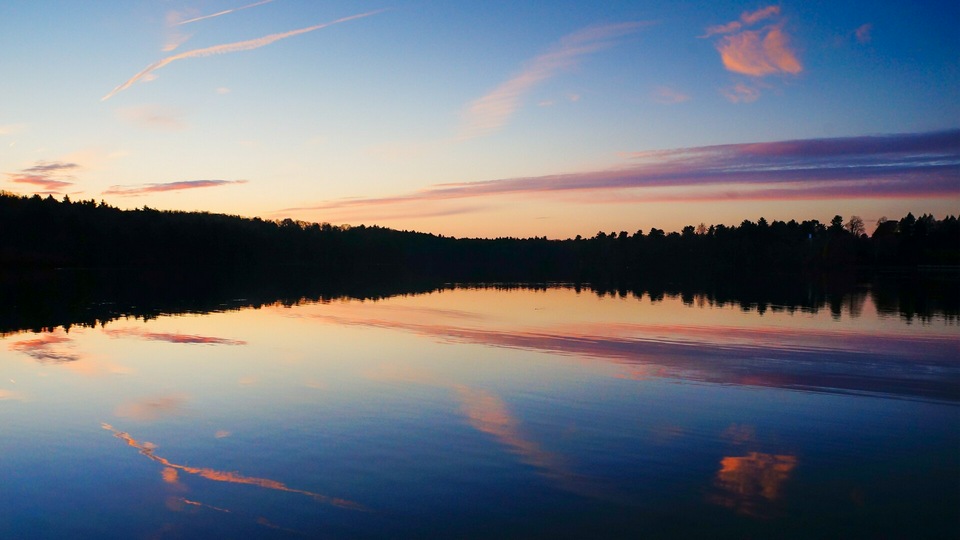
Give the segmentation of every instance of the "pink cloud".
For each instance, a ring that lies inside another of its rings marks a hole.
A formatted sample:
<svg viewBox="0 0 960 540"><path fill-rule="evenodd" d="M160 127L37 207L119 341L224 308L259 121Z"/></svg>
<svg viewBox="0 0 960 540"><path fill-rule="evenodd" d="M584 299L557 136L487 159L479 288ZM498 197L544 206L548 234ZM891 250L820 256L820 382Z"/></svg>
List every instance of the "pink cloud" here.
<svg viewBox="0 0 960 540"><path fill-rule="evenodd" d="M438 184L410 193L387 197L347 199L285 210L341 210L405 205L457 199L533 194L542 196L578 193L578 197L607 195L609 202L623 201L629 195L645 200L691 200L695 198L724 196L730 198L761 200L776 198L783 200L843 197L927 197L960 196L956 175L960 162L960 130L939 132L739 144L661 150L629 154L630 163L622 167L588 172L458 183ZM672 191L668 188L694 188L699 190ZM641 191L649 188L661 188L654 191Z"/></svg>
<svg viewBox="0 0 960 540"><path fill-rule="evenodd" d="M872 37L871 33L873 24L869 23L866 23L857 28L854 33L856 40L860 43L867 43L871 41Z"/></svg>
<svg viewBox="0 0 960 540"><path fill-rule="evenodd" d="M193 180L189 181L181 181L166 183L153 183L136 186L112 186L107 190L102 193L105 195L136 196L151 193L215 187L227 185L240 184L247 183L247 180Z"/></svg>
<svg viewBox="0 0 960 540"><path fill-rule="evenodd" d="M788 38L780 26L773 26L759 31L747 31L724 37L717 45L723 64L729 71L759 77L776 73L787 73L796 74L803 70L794 52L789 47Z"/></svg>
<svg viewBox="0 0 960 540"><path fill-rule="evenodd" d="M11 182L39 186L49 192L60 193L63 189L73 185L71 172L79 169L79 164L68 162L46 162L42 161L33 166L14 173L5 173Z"/></svg>
<svg viewBox="0 0 960 540"><path fill-rule="evenodd" d="M757 78L778 74L799 74L803 68L796 52L791 46L789 37L784 29L785 20L781 16L780 6L772 5L755 11L742 13L739 19L725 24L708 27L701 38L722 35L715 44L723 65L728 71ZM740 83L729 89L720 90L732 103L754 102L761 94L756 86L747 86ZM769 19L775 19L763 27L752 29L747 28Z"/></svg>

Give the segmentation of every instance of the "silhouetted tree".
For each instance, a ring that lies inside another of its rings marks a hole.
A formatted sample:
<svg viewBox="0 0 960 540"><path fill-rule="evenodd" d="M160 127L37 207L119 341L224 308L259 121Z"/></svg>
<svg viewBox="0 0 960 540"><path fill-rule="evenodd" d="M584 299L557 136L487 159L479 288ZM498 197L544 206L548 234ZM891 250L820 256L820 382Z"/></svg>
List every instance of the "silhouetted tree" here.
<svg viewBox="0 0 960 540"><path fill-rule="evenodd" d="M865 229L863 220L859 216L853 215L849 219L845 226L846 230L856 237L860 237L861 235L865 234Z"/></svg>

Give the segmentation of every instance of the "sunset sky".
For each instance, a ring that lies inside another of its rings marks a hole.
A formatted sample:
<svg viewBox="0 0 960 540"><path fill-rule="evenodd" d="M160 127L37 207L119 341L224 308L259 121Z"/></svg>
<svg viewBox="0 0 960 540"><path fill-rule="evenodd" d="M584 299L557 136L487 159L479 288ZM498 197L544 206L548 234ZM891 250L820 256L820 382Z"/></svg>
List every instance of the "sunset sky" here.
<svg viewBox="0 0 960 540"><path fill-rule="evenodd" d="M458 236L546 236L553 238L656 227L670 231L699 222L737 224L744 219L821 219L858 214L872 231L875 219L932 212L938 219L960 211L960 2L831 1L781 3L628 1L426 1L203 0L99 1L3 0L0 9L0 190L104 201L115 206L208 211L267 218L384 226Z"/></svg>

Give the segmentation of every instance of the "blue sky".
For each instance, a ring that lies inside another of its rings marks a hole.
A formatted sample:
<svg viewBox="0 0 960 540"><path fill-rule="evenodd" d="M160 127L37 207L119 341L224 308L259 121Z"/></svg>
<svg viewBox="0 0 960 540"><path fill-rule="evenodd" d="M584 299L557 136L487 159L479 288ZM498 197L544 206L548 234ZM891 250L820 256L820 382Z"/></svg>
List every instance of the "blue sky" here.
<svg viewBox="0 0 960 540"><path fill-rule="evenodd" d="M960 39L954 27L960 15L956 2L790 2L406 2L218 1L71 2L11 0L0 4L0 78L0 190L103 200L118 206L211 211L348 224L373 224L462 236L570 236L603 230L678 229L687 223L738 223L743 219L829 219L835 214L859 214L867 221L913 213L956 214L960 201ZM782 141L806 141L797 152Z"/></svg>

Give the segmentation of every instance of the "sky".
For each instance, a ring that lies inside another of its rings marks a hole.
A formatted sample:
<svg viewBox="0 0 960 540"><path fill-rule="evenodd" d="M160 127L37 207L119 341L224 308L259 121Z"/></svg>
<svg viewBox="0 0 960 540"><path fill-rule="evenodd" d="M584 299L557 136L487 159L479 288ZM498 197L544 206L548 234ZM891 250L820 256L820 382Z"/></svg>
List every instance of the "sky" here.
<svg viewBox="0 0 960 540"><path fill-rule="evenodd" d="M958 2L823 1L765 2L604 1L204 0L99 1L3 0L0 15L0 190L20 194L101 200L116 207L201 211L335 224L374 225L460 237L594 236L598 231L677 230L688 224L738 224L743 220L863 218L870 233L877 218L929 213L939 218L960 213L960 10Z"/></svg>

